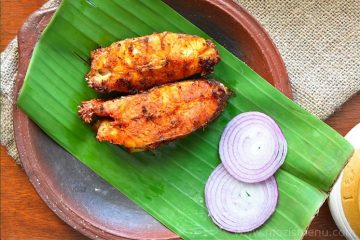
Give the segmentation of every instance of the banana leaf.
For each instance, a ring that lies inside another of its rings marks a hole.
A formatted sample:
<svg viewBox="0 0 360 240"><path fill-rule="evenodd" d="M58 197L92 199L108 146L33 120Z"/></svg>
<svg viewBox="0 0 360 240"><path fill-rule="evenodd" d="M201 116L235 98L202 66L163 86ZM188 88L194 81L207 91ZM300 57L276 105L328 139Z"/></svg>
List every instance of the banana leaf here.
<svg viewBox="0 0 360 240"><path fill-rule="evenodd" d="M206 38L210 37L160 0L145 1L125 0L64 0L36 46L17 104L32 120L60 145L79 160L174 232L185 239L299 239L324 201L335 179L353 151L351 145L336 132L324 123L301 108L269 84L245 64L222 46L217 44L222 60L216 67L213 76L231 88L235 93L225 110L218 119L205 128L198 131L183 139L162 147L155 151L130 154L119 146L98 142L91 127L83 123L77 114L77 107L82 101L98 97L87 85L83 77L90 67L81 58L88 59L90 51L101 46L106 46L117 40L165 31L181 32L198 35ZM289 148L285 163L276 174L280 194L276 212L259 230L246 234L231 234L218 228L210 219L204 204L204 185L211 172L219 163L218 144L222 131L229 120L236 115L248 111L258 111L266 113L275 119L282 129L288 142Z"/></svg>

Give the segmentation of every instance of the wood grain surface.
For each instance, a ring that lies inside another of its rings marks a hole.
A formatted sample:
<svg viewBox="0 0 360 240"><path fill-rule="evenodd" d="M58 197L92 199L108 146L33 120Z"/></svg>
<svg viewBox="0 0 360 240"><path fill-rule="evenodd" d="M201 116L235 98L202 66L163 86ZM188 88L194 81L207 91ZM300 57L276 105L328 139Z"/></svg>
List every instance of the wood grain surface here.
<svg viewBox="0 0 360 240"><path fill-rule="evenodd" d="M7 155L5 147L1 146L1 239L5 240L14 239L18 240L27 239L78 239L88 239L61 221L42 201L35 191L21 167L15 164L14 160ZM17 31L29 14L41 6L46 1L42 0L1 0L1 50L3 50L11 39L16 35ZM358 93L331 117L325 122L336 129L340 134L344 135L355 125L360 122L360 94ZM344 239L332 219L326 202L320 210L308 230L308 232L304 239Z"/></svg>

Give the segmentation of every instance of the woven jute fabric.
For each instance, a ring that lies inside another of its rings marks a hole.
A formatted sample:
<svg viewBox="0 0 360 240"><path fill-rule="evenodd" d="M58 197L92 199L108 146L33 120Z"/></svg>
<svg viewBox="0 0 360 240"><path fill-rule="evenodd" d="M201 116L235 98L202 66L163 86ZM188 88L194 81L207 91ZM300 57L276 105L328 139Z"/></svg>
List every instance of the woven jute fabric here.
<svg viewBox="0 0 360 240"><path fill-rule="evenodd" d="M344 103L348 98L360 90L360 0L312 0L299 1L295 0L234 0L249 11L266 29L281 53L287 68L295 102L321 119L325 119ZM13 104L13 91L15 78L17 70L17 63L18 55L16 38L9 45L5 51L1 53L1 144L5 145L13 158L19 162L19 159L14 140L12 112ZM51 7L59 5L59 0L51 0L42 7L44 8Z"/></svg>
<svg viewBox="0 0 360 240"><path fill-rule="evenodd" d="M12 156L19 165L20 161L14 138L13 118L12 115L14 104L14 89L17 71L18 63L18 49L17 40L15 37L10 43L7 47L1 54L1 58L0 62L1 66L1 118L1 139L0 143L6 147L10 156ZM44 8L49 8L58 6L61 0L50 0L41 7Z"/></svg>
<svg viewBox="0 0 360 240"><path fill-rule="evenodd" d="M348 98L360 90L360 0L272 0L235 0L251 13L266 29L278 48L287 68L293 93L294 101L304 108L320 118L325 119L344 103Z"/></svg>

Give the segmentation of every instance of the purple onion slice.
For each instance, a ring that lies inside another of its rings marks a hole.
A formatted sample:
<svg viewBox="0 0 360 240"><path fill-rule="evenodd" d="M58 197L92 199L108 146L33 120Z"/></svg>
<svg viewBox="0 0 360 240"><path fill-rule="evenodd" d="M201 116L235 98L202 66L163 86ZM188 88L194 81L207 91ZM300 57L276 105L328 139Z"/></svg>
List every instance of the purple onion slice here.
<svg viewBox="0 0 360 240"><path fill-rule="evenodd" d="M278 195L277 184L275 178L271 177L264 181L256 183L247 183L239 181L227 172L223 165L221 163L213 172L206 183L205 192L205 200L210 216L216 225L227 231L235 233L242 233L251 231L257 228L266 222L266 220L274 213L277 203Z"/></svg>
<svg viewBox="0 0 360 240"><path fill-rule="evenodd" d="M263 181L272 176L284 162L287 152L287 142L281 130L272 118L260 112L247 112L238 115L229 122L224 131L221 138L219 148L220 157L223 164L226 169L232 176L241 181L251 183Z"/></svg>

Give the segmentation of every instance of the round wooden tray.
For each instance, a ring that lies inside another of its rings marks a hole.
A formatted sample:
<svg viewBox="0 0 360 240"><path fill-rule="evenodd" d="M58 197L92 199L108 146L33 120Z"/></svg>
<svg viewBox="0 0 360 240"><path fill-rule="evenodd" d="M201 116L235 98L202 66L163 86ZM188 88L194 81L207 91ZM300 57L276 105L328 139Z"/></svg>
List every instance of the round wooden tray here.
<svg viewBox="0 0 360 240"><path fill-rule="evenodd" d="M79 161L74 158L42 132L22 111L15 107L13 112L14 118L15 138L21 161L25 170L36 190L47 205L62 219L71 226L90 238L97 239L174 239L179 238L139 207L96 175ZM242 8L231 1L223 0L202 0L184 1L168 0L167 3L244 61L257 72L291 99L291 91L285 66L276 48L263 28ZM33 13L18 33L19 51L19 67L16 88L17 94L22 85L33 49L39 36L49 21L55 9L46 9Z"/></svg>

